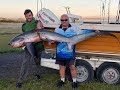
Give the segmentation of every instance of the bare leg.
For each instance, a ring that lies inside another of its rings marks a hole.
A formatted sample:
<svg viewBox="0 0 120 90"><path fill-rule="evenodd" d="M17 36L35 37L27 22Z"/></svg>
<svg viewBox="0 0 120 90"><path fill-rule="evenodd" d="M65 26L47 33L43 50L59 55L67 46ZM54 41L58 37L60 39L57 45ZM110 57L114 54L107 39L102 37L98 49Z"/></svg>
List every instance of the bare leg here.
<svg viewBox="0 0 120 90"><path fill-rule="evenodd" d="M77 76L77 74L76 69L74 65L70 65L70 69L72 77L72 78L76 78Z"/></svg>
<svg viewBox="0 0 120 90"><path fill-rule="evenodd" d="M61 78L65 78L65 71L66 67L65 66L61 66L60 64L60 71L59 69L60 76Z"/></svg>

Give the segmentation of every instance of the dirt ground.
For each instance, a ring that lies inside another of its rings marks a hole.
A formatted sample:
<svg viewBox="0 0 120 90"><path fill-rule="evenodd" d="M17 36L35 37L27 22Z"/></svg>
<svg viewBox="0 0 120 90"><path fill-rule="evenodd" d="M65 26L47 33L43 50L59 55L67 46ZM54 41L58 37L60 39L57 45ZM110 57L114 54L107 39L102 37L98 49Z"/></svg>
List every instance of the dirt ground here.
<svg viewBox="0 0 120 90"><path fill-rule="evenodd" d="M24 52L20 52L18 53L12 52L14 53L10 53L0 54L0 79L4 79L5 77L5 79L14 78L18 78L19 74L22 61L23 60ZM51 69L43 67L41 67L41 73L44 74L58 73L58 71L56 70ZM30 72L29 74L30 76L32 72Z"/></svg>

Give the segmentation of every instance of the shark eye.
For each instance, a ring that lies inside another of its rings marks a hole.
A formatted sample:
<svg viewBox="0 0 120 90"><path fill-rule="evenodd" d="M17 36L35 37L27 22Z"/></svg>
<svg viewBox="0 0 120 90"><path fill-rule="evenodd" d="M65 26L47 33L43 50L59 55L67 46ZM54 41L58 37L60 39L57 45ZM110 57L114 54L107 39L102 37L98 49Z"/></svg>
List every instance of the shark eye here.
<svg viewBox="0 0 120 90"><path fill-rule="evenodd" d="M24 40L23 38L16 38L16 39L12 41L14 42L20 42Z"/></svg>
<svg viewBox="0 0 120 90"><path fill-rule="evenodd" d="M44 35L46 33L43 32L42 34Z"/></svg>
<svg viewBox="0 0 120 90"><path fill-rule="evenodd" d="M21 38L20 41L23 41L25 39Z"/></svg>

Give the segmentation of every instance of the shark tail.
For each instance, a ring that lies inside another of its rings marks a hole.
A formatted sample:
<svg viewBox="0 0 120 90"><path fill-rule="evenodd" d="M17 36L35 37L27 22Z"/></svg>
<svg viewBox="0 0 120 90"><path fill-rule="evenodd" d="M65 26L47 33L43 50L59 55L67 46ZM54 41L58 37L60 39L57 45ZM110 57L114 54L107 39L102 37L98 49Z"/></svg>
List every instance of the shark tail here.
<svg viewBox="0 0 120 90"><path fill-rule="evenodd" d="M116 39L117 39L117 40L119 43L120 45L120 41L117 36L116 36L110 32L100 31L95 33L99 34L97 35L100 36L107 35L112 37Z"/></svg>

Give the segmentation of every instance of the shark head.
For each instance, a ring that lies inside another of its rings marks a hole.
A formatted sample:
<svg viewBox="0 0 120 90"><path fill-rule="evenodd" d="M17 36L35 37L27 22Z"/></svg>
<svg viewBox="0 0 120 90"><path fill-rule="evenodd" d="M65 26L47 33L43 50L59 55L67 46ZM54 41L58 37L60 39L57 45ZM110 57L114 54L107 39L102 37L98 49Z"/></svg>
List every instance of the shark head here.
<svg viewBox="0 0 120 90"><path fill-rule="evenodd" d="M13 47L20 47L24 46L24 38L22 38L18 37L20 38L15 38L11 40L8 44L9 45Z"/></svg>

